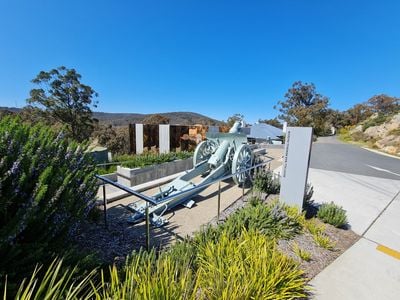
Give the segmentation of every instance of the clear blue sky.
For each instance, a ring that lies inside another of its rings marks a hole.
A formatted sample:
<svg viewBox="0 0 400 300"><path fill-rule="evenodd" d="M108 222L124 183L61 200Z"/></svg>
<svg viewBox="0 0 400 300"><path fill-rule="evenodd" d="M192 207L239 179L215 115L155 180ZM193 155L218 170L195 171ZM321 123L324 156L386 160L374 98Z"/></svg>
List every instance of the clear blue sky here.
<svg viewBox="0 0 400 300"><path fill-rule="evenodd" d="M29 82L41 70L47 70L62 65L76 69L82 76L82 82L91 86L100 94L98 111L151 113L173 111L194 111L222 120L235 113L243 113L249 122L278 115L273 107L295 80L313 82L320 93L329 97L333 108L345 109L376 94L383 93L400 97L400 1L352 1L348 0L318 1L268 1L166 0L118 1L58 0L40 1L0 0L0 106L23 106L33 85Z"/></svg>

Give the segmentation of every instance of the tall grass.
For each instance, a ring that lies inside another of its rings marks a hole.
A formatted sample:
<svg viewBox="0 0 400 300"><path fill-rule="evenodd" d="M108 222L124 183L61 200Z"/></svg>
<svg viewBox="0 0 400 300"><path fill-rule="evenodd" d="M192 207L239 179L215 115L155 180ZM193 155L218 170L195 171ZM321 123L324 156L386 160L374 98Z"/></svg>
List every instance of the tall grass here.
<svg viewBox="0 0 400 300"><path fill-rule="evenodd" d="M313 238L316 244L321 247L328 250L332 250L331 251L335 249L336 243L333 241L325 234L318 233L318 234L313 235Z"/></svg>
<svg viewBox="0 0 400 300"><path fill-rule="evenodd" d="M211 241L201 246L198 255L198 261L199 265L197 281L198 290L200 294L200 299L293 299L306 297L305 280L302 275L303 273L295 262L277 251L275 242L266 238L263 234L255 231L243 231L241 235L236 239L232 239L227 232L223 232L218 242Z"/></svg>
<svg viewBox="0 0 400 300"><path fill-rule="evenodd" d="M297 243L293 243L292 246L292 250L297 256L298 257L302 260L307 262L310 261L312 257L311 253L304 249L300 248L300 247Z"/></svg>
<svg viewBox="0 0 400 300"><path fill-rule="evenodd" d="M326 226L321 222L317 220L319 219L313 218L306 220L306 221L304 225L307 230L313 235L320 234L324 233L326 229Z"/></svg>
<svg viewBox="0 0 400 300"><path fill-rule="evenodd" d="M137 253L133 253L128 259L122 271L120 273L115 265L109 268L110 279L106 280L106 275L102 270L101 275L101 282L100 286L93 285L93 289L96 299L141 299L145 300L156 299L194 299L194 283L195 285L194 275L188 264L179 264L169 255L164 255L157 257L155 251L147 252L141 251Z"/></svg>
<svg viewBox="0 0 400 300"><path fill-rule="evenodd" d="M43 276L39 276L39 272L41 271L41 267L36 268L29 279L23 280L15 296L15 299L24 300L35 300L50 299L52 300L89 299L94 296L90 289L90 281L92 280L96 270L94 270L84 277L76 280L78 267L70 268L64 268L62 259L56 259L51 263ZM3 299L8 299L12 295L7 295L7 283L4 290Z"/></svg>

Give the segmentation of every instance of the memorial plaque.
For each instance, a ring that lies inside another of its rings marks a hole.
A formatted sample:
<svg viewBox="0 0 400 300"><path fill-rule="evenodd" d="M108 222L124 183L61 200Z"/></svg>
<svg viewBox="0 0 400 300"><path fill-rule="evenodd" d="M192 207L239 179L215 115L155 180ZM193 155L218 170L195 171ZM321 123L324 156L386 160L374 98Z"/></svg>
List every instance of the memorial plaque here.
<svg viewBox="0 0 400 300"><path fill-rule="evenodd" d="M307 182L308 173L312 141L312 133L313 131L311 127L287 127L285 148L284 151L284 158L282 168L280 198L284 203L297 206L302 210L304 196Z"/></svg>

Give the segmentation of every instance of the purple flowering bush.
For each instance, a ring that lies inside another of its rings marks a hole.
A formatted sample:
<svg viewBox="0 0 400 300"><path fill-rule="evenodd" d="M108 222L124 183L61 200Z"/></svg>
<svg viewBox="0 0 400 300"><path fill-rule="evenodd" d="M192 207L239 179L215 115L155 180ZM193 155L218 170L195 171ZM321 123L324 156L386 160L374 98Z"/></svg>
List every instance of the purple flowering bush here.
<svg viewBox="0 0 400 300"><path fill-rule="evenodd" d="M52 259L53 255L62 255L69 247L69 238L81 220L86 217L95 204L96 190L95 168L85 153L85 147L64 137L62 133L57 134L43 125L30 126L21 122L18 118L6 117L0 120L0 273L0 287L4 280L5 274L10 279L26 272L30 272L36 263L44 263Z"/></svg>

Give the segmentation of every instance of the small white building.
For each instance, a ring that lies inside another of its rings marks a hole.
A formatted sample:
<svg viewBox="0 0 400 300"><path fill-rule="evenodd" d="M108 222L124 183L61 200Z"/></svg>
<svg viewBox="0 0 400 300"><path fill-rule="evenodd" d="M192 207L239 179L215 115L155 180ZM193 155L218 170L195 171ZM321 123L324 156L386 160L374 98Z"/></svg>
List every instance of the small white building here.
<svg viewBox="0 0 400 300"><path fill-rule="evenodd" d="M262 141L267 141L271 143L275 141L280 141L284 134L283 130L281 129L268 124L262 123L258 123L260 124L255 124L251 126L250 131L250 135L249 133L248 137L256 140L257 142Z"/></svg>

